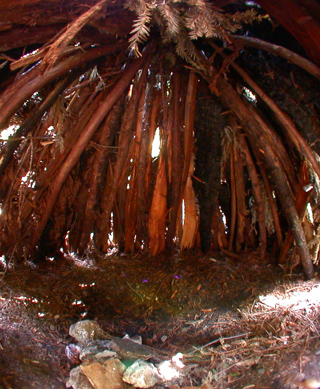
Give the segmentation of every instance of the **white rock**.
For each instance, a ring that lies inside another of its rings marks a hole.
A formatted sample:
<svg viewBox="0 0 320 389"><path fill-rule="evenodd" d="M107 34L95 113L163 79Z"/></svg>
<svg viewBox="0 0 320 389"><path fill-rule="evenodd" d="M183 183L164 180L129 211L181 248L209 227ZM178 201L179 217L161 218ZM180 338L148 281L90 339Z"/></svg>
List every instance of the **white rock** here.
<svg viewBox="0 0 320 389"><path fill-rule="evenodd" d="M153 364L146 362L142 360L137 360L126 370L123 376L123 381L128 383L132 385L137 388L149 388L155 385L159 380L159 378L157 370Z"/></svg>
<svg viewBox="0 0 320 389"><path fill-rule="evenodd" d="M158 366L158 371L163 381L169 381L175 378L179 378L180 377L180 373L177 369L175 365L170 361L163 361L165 362L161 362Z"/></svg>

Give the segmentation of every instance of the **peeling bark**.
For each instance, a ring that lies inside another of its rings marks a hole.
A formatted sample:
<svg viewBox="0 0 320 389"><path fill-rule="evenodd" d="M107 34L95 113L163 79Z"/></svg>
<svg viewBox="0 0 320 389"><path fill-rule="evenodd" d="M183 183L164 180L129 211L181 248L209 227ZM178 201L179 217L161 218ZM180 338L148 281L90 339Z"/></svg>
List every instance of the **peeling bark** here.
<svg viewBox="0 0 320 389"><path fill-rule="evenodd" d="M46 225L60 190L67 176L78 160L81 154L95 131L112 107L124 92L130 83L133 77L140 67L145 59L144 55L138 60L134 61L126 71L112 91L102 103L96 112L92 117L87 126L64 162L57 175L50 189L50 194L47 200L46 208L41 216L41 219L35 231L30 238L29 251L33 250L37 243Z"/></svg>
<svg viewBox="0 0 320 389"><path fill-rule="evenodd" d="M8 87L0 97L0 127L4 126L8 120L21 105L34 93L56 79L60 77L72 69L102 56L113 53L126 47L126 43L118 43L94 48L85 53L82 53L66 59L43 73L38 65L18 78Z"/></svg>
<svg viewBox="0 0 320 389"><path fill-rule="evenodd" d="M307 246L306 240L298 214L296 210L291 190L278 157L277 157L264 134L264 130L252 115L250 111L241 100L239 96L234 90L229 83L220 76L217 80L217 87L219 91L221 100L224 104L236 114L243 125L247 134L253 141L260 151L261 156L265 163L276 185L283 209L289 224L292 229L296 242L306 277L309 279L313 277L314 271L313 266Z"/></svg>

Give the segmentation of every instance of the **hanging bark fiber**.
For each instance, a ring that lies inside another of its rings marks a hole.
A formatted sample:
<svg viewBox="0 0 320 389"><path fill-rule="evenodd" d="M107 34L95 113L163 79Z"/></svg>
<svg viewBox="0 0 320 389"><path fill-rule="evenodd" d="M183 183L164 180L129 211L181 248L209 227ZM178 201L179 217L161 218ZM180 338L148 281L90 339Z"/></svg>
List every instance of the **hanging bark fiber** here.
<svg viewBox="0 0 320 389"><path fill-rule="evenodd" d="M262 261L277 255L282 266L294 244L307 279L312 277L319 250L314 250L312 260L308 248L318 235L318 220L308 223L306 235L301 219L307 208L316 214L320 212L318 201L320 113L319 52L312 41L319 35L317 14L311 15L308 2L285 0L286 6L277 2L257 1L281 23L274 27L264 9L248 2L219 1L220 8L211 0L195 2L191 0L158 2L146 0L127 1L90 0L85 8L77 1L47 0L46 19L41 16L46 7L43 2L28 0L14 0L0 6L0 125L2 130L0 142L0 254L17 262L73 254L81 256L91 253L104 256L114 249L130 253L145 250L152 256L168 250L201 248L204 253L220 249L237 260L247 250L258 250ZM314 188L306 194L305 186L311 184Z"/></svg>
<svg viewBox="0 0 320 389"><path fill-rule="evenodd" d="M220 94L221 101L225 104L225 106L231 109L241 122L253 146L258 148L265 163L276 185L283 210L294 235L296 240L303 267L307 277L312 278L314 270L308 249L307 244L298 213L295 207L293 196L283 167L279 158L273 149L274 145L270 144L270 140L264 126L261 126L262 118L260 122L255 119L251 112L241 100L239 96L230 85L222 77L218 77L216 86L212 89L215 93L217 87Z"/></svg>

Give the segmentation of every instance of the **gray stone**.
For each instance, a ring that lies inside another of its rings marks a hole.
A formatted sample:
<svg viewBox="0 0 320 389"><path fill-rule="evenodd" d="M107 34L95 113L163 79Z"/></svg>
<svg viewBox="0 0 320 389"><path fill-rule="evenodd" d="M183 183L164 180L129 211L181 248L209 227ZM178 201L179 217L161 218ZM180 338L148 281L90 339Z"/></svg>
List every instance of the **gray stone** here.
<svg viewBox="0 0 320 389"><path fill-rule="evenodd" d="M116 358L117 357L117 353L113 351L107 350L103 350L105 351L100 352L95 355L95 358L99 360L100 359Z"/></svg>
<svg viewBox="0 0 320 389"><path fill-rule="evenodd" d="M79 389L93 389L93 387L90 383L86 376L81 372L81 368L80 367L76 367L70 371L70 374L68 379L66 383L66 387L68 388Z"/></svg>
<svg viewBox="0 0 320 389"><path fill-rule="evenodd" d="M91 341L93 342L89 342L87 346L83 348L81 352L80 353L80 360L84 360L92 357L95 356L100 353L103 352L107 351L109 348L109 341ZM115 352L111 351L109 351L109 357L114 356L115 356Z"/></svg>
<svg viewBox="0 0 320 389"><path fill-rule="evenodd" d="M127 333L123 338L123 339L127 339L131 340L131 341L139 344L142 345L142 337L140 335L136 335L132 337L130 337Z"/></svg>
<svg viewBox="0 0 320 389"><path fill-rule="evenodd" d="M103 340L108 339L108 334L103 331L99 326L96 321L88 320L83 320L85 321L80 321L70 326L69 335L71 336L83 345L87 344L93 340Z"/></svg>
<svg viewBox="0 0 320 389"><path fill-rule="evenodd" d="M122 378L124 370L124 365L117 359L112 358L107 360L104 364L98 362L94 362L89 364L82 364L80 368L83 373L88 379L92 385L94 389L124 389L125 387Z"/></svg>
<svg viewBox="0 0 320 389"><path fill-rule="evenodd" d="M166 342L168 338L168 336L166 335L162 335L161 338L160 337L162 343Z"/></svg>
<svg viewBox="0 0 320 389"><path fill-rule="evenodd" d="M136 343L129 339L122 339L115 336L110 343L110 349L116 352L121 358L134 360L138 359L149 360L153 355L149 348L143 345Z"/></svg>
<svg viewBox="0 0 320 389"><path fill-rule="evenodd" d="M137 388L150 388L154 386L159 380L159 378L157 370L153 364L146 362L142 360L137 360L129 367L128 367L123 376L123 381L128 383L132 385Z"/></svg>

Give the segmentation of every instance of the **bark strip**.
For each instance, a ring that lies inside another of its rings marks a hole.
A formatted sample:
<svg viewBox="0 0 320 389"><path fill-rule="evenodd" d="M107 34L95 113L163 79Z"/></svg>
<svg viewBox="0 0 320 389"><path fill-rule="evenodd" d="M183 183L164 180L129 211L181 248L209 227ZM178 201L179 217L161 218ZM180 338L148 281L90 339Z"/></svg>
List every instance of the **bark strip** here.
<svg viewBox="0 0 320 389"><path fill-rule="evenodd" d="M237 35L229 35L231 41L239 42L246 46L255 47L275 54L284 58L290 62L298 66L320 80L320 68L312 62L305 58L281 46L264 41L257 38L250 37Z"/></svg>
<svg viewBox="0 0 320 389"><path fill-rule="evenodd" d="M260 256L263 258L265 255L267 240L266 228L265 223L264 210L261 192L258 174L251 154L246 140L242 133L238 138L243 152L245 157L247 167L251 181L253 191L256 205L258 222L259 228L259 236L260 242L259 246Z"/></svg>
<svg viewBox="0 0 320 389"><path fill-rule="evenodd" d="M102 56L113 53L125 48L128 45L125 43L118 43L94 48L87 52L75 55L61 62L42 73L39 65L35 67L18 78L8 87L0 97L0 128L4 126L8 120L31 95L49 83L62 76L70 70L82 65Z"/></svg>
<svg viewBox="0 0 320 389"><path fill-rule="evenodd" d="M276 185L278 193L282 206L284 212L289 224L292 229L297 244L298 250L306 277L309 279L313 277L314 271L312 262L304 233L295 205L289 183L278 158L264 133L264 129L258 121L252 116L251 112L242 101L240 97L228 82L219 75L216 85L209 86L215 91L215 86L217 86L220 94L220 98L223 104L235 113L242 124L247 134L253 141L260 151L261 156L266 164L271 175ZM217 74L216 70L212 68L212 73Z"/></svg>
<svg viewBox="0 0 320 389"><path fill-rule="evenodd" d="M253 90L270 108L272 113L281 125L285 133L295 146L298 152L302 154L310 163L317 174L320 178L320 167L313 154L311 149L306 142L297 129L294 123L290 117L278 107L276 103L249 77L247 73L236 64L232 62L232 65L237 72L243 77L243 79Z"/></svg>
<svg viewBox="0 0 320 389"><path fill-rule="evenodd" d="M101 122L116 102L121 96L130 84L132 79L143 63L145 59L145 55L138 60L135 60L128 68L106 99L100 106L92 117L87 126L84 130L60 169L51 187L51 191L46 203L46 207L41 217L41 219L35 231L30 240L29 251L33 250L39 239L47 223L61 188L66 178L73 167L74 167L89 141Z"/></svg>
<svg viewBox="0 0 320 389"><path fill-rule="evenodd" d="M1 159L0 164L0 176L2 176L7 166L10 162L15 151L19 146L23 137L25 137L30 131L40 120L43 115L54 103L58 98L63 91L71 81L71 77L68 77L58 83L57 84L37 110L34 115L27 119L19 128L15 133L8 141L6 149ZM76 74L73 74L73 77L76 77Z"/></svg>

